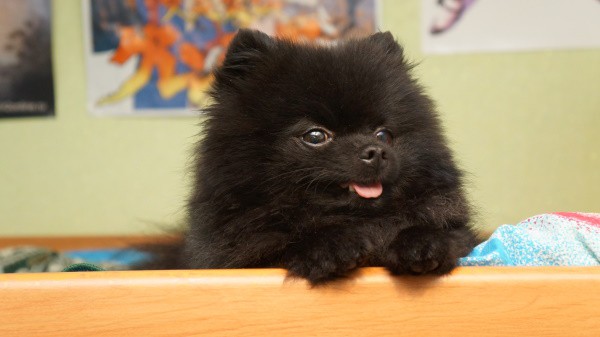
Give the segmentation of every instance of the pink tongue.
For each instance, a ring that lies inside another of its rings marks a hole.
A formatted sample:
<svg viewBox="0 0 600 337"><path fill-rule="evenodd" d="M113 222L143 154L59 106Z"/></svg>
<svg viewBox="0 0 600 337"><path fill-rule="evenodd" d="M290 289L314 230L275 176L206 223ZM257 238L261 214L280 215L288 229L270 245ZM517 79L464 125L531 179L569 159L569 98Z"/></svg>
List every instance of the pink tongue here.
<svg viewBox="0 0 600 337"><path fill-rule="evenodd" d="M376 183L372 185L359 185L355 183L351 183L349 184L353 187L357 194L363 198L378 198L382 193L383 188L381 183Z"/></svg>

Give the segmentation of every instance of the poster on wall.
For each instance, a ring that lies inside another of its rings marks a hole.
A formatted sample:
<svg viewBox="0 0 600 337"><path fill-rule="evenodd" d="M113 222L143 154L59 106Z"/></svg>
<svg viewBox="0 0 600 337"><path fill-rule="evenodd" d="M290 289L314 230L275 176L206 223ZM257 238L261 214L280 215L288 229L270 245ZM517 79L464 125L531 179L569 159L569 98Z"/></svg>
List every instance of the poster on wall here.
<svg viewBox="0 0 600 337"><path fill-rule="evenodd" d="M600 0L431 0L422 0L422 38L424 53L456 53L533 50L600 48Z"/></svg>
<svg viewBox="0 0 600 337"><path fill-rule="evenodd" d="M88 85L88 103L90 111L96 115L191 115L199 113L207 101L206 91L212 80L211 70L222 61L229 43L239 28L259 29L273 36L283 36L312 41L331 41L349 36L368 35L378 30L378 9L376 0L167 0L85 0L83 8Z"/></svg>
<svg viewBox="0 0 600 337"><path fill-rule="evenodd" d="M50 0L23 0L19 1L0 1L0 118L8 117L46 116L54 114L54 94L51 49L51 30L50 25L51 15Z"/></svg>

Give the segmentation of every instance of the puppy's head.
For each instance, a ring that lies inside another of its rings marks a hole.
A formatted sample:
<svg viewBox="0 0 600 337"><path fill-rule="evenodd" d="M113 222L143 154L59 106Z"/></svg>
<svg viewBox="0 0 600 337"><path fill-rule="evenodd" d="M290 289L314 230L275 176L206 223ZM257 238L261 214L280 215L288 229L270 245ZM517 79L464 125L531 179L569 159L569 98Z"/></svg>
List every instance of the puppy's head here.
<svg viewBox="0 0 600 337"><path fill-rule="evenodd" d="M444 184L456 184L459 176L440 131L432 103L409 74L411 66L405 62L402 49L389 33L378 33L366 38L341 42L334 45L310 45L275 39L257 31L241 30L231 44L222 67L216 71L212 95L215 103L209 108L200 170L212 178L202 179L212 195L234 194L249 201L289 198L329 207L346 207L366 209L397 206L400 199L413 198L429 190L441 188Z"/></svg>

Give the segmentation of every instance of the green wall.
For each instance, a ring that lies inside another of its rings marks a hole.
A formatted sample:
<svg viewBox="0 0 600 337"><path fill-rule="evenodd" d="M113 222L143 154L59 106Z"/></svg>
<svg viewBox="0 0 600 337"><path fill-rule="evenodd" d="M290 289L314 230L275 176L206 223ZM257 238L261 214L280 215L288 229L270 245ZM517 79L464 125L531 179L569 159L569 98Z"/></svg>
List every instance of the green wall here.
<svg viewBox="0 0 600 337"><path fill-rule="evenodd" d="M410 58L421 63L415 71L437 102L452 145L463 168L467 170L471 197L479 212L477 224L490 229L502 223L512 223L536 213L555 211L600 211L600 50L453 55L449 56L431 56L421 54L419 31L420 1L383 1L383 26L400 38ZM150 233L162 225L177 222L181 219L189 182L186 170L192 145L198 130L196 118L94 118L86 111L84 63L82 45L80 1L54 1L54 47L57 105L57 116L53 118L9 119L0 120L0 235L62 235Z"/></svg>

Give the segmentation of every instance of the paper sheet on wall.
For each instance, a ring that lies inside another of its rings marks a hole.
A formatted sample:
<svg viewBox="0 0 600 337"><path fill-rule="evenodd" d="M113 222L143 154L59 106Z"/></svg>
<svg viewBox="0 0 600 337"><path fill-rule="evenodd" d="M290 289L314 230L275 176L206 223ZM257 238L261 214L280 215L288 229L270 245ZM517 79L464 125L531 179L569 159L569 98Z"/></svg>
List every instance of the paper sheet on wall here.
<svg viewBox="0 0 600 337"><path fill-rule="evenodd" d="M422 0L422 39L424 53L456 53L531 50L600 48L600 0Z"/></svg>

